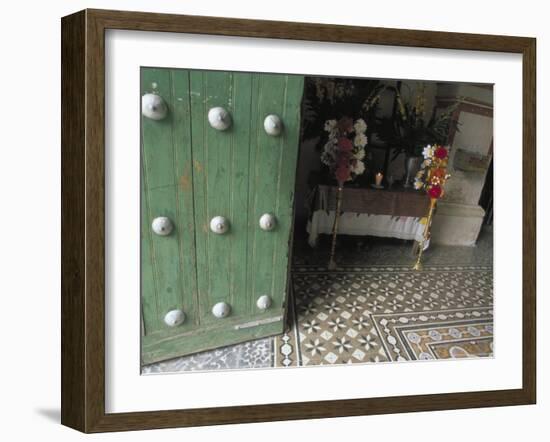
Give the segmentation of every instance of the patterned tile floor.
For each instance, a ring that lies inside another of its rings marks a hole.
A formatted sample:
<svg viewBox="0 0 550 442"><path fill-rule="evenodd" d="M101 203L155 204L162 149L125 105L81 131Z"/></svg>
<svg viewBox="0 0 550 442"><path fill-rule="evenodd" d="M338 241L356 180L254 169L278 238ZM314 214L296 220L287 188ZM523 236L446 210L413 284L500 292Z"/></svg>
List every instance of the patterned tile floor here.
<svg viewBox="0 0 550 442"><path fill-rule="evenodd" d="M149 365L142 368L143 374L169 372L278 367L352 363L383 362L387 361L492 356L493 331L492 254L492 231L483 231L476 247L455 247L433 246L425 253L424 268L421 272L411 271L412 256L410 242L373 239L367 241L342 237L338 245L338 270L327 272L328 237L313 251L307 245L297 244L294 253L290 317L292 326L288 332L281 336L263 339Z"/></svg>
<svg viewBox="0 0 550 442"><path fill-rule="evenodd" d="M479 356L488 356L492 341L492 268L487 266L441 266L425 267L421 273L402 267L373 266L369 267L343 267L329 274L323 267L295 267L293 274L293 292L296 307L295 326L288 335L276 338L277 345L276 366L314 365Z"/></svg>

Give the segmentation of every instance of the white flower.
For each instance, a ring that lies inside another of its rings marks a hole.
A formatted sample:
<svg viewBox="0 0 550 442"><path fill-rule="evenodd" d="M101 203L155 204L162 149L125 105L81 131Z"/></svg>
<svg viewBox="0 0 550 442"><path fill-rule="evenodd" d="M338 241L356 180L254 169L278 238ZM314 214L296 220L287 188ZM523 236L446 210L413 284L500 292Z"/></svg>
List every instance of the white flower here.
<svg viewBox="0 0 550 442"><path fill-rule="evenodd" d="M324 126L324 130L328 132L331 132L335 130L337 125L337 121L333 119L334 120L328 120L326 121Z"/></svg>
<svg viewBox="0 0 550 442"><path fill-rule="evenodd" d="M430 159L426 159L422 164L421 166L423 169L430 166L431 162L431 160Z"/></svg>
<svg viewBox="0 0 550 442"><path fill-rule="evenodd" d="M331 166L334 160L332 156L328 153L327 152L323 152L320 158L322 163L328 166Z"/></svg>
<svg viewBox="0 0 550 442"><path fill-rule="evenodd" d="M354 155L354 157L359 160L362 160L365 156L365 150L362 148L361 147Z"/></svg>
<svg viewBox="0 0 550 442"><path fill-rule="evenodd" d="M328 138L330 140L336 143L339 135L338 131L335 127L335 129L329 131Z"/></svg>
<svg viewBox="0 0 550 442"><path fill-rule="evenodd" d="M357 134L354 139L354 145L357 147L359 147L364 148L367 143L367 136L363 133L357 133Z"/></svg>
<svg viewBox="0 0 550 442"><path fill-rule="evenodd" d="M354 125L355 132L358 134L364 134L367 128L367 126L364 120L362 119L357 119Z"/></svg>
<svg viewBox="0 0 550 442"><path fill-rule="evenodd" d="M416 179L420 179L422 178L424 174L424 169L423 171L422 169L418 171L416 175Z"/></svg>
<svg viewBox="0 0 550 442"><path fill-rule="evenodd" d="M414 186L414 188L418 190L422 188L424 184L423 183L420 179L415 179Z"/></svg>
<svg viewBox="0 0 550 442"><path fill-rule="evenodd" d="M337 150L337 140L335 139L329 139L329 140L324 146L324 151L330 154L332 154L336 152Z"/></svg>
<svg viewBox="0 0 550 442"><path fill-rule="evenodd" d="M356 175L361 175L365 170L365 166L363 161L357 160L353 166L352 164L351 171Z"/></svg>
<svg viewBox="0 0 550 442"><path fill-rule="evenodd" d="M427 145L423 150L423 155L424 159L430 159L433 157L434 153L434 149L431 145Z"/></svg>

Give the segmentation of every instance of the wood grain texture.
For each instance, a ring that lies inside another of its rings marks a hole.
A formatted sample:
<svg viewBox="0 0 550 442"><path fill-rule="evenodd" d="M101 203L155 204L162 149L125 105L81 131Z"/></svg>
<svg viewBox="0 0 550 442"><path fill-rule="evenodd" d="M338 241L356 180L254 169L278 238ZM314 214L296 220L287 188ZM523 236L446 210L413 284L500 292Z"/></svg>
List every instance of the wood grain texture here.
<svg viewBox="0 0 550 442"><path fill-rule="evenodd" d="M254 74L253 122L249 179L249 217L248 234L249 238L248 255L251 259L247 291L252 294L249 307L252 313L257 311L255 303L258 297L265 294L271 296L273 303L272 308L264 313L265 316L277 308L284 312L286 297L286 286L289 250L288 246L293 219L293 209L296 168L299 142L300 122L299 114L303 90L304 80L302 76ZM276 137L266 134L263 123L265 116L276 113L283 121L283 132ZM275 216L277 223L274 230L266 232L258 228L259 218L268 212Z"/></svg>
<svg viewBox="0 0 550 442"><path fill-rule="evenodd" d="M88 10L63 18L62 26L62 236L62 423L85 432L114 431L298 419L528 404L535 403L536 391L535 316L536 264L535 247L536 235L535 78L536 39L519 37L292 23L154 14L131 12ZM252 406L105 414L104 249L104 157L105 153L104 98L104 71L105 67L104 36L105 29L124 29L325 41L519 53L523 55L523 134L524 176L523 199L524 242L523 273L523 387L515 390L490 391L279 404Z"/></svg>
<svg viewBox="0 0 550 442"><path fill-rule="evenodd" d="M176 151L174 144L173 130L174 124L172 86L170 71L162 69L141 70L141 94L150 92L151 84L155 83L157 91L167 104L169 111L166 117L159 121L141 117L142 163L142 185L145 191L144 198L141 202L145 209L144 215L141 219L142 251L150 257L149 261L142 260L142 269L152 266L153 293L146 292L148 283L146 275L142 275L143 288L141 295L142 300L153 299L156 310L154 317L148 313L150 309L144 308L143 314L145 322L146 336L152 332L164 328L164 323L162 319L167 312L174 309L180 309L187 312L187 306L184 299L188 291L189 281L184 281L183 267L180 260L180 240L181 234L179 214L176 207L177 195L176 177L180 174L175 161ZM168 217L174 225L174 231L168 236L159 236L153 233L151 227L152 220L160 216ZM186 321L181 327L187 327L192 321ZM149 307L150 303L145 302L144 307Z"/></svg>
<svg viewBox="0 0 550 442"><path fill-rule="evenodd" d="M467 50L521 53L530 43L531 38L523 37L496 35L431 31L402 29L291 22L180 15L155 13L102 10L86 10L107 29L120 29L217 35L223 35L296 40L401 46Z"/></svg>
<svg viewBox="0 0 550 442"><path fill-rule="evenodd" d="M231 345L247 341L281 334L283 330L283 321L280 316L273 316L274 322L237 330L234 326L245 322L240 318L226 318L221 322L216 323L211 321L194 330L183 332L168 330L148 336L149 339L143 341L141 360L146 364L200 351L215 349L223 345Z"/></svg>
<svg viewBox="0 0 550 442"><path fill-rule="evenodd" d="M63 147L61 161L61 188L62 192L61 205L62 260L61 267L61 318L62 322L61 339L61 369L62 393L61 420L65 424L81 430L85 428L86 404L85 377L86 364L85 341L85 258L86 254L84 237L85 221L84 181L85 171L85 98L83 94L85 90L85 54L83 50L85 38L85 12L80 12L64 19L62 30L62 79L62 117L61 138Z"/></svg>
<svg viewBox="0 0 550 442"><path fill-rule="evenodd" d="M300 108L304 83L304 77L293 75L175 69L141 68L141 94L153 91L164 98L170 111L167 117L159 121L142 118L142 214L141 223L142 245L142 310L144 326L141 359L144 364L282 333L287 299L287 277L300 123ZM215 107L222 107L230 114L233 123L225 130L213 129L208 122L208 112ZM157 216L168 216L177 226L172 235L159 237L151 233L151 220ZM269 136L264 129L264 117L274 113L282 119L284 128L279 136ZM161 318L171 309L180 309L190 316L178 327L167 327ZM187 178L190 193L187 208L182 214L175 204L180 187L181 176ZM214 216L223 216L229 221L229 230L221 236L210 231L209 222ZM267 212L277 218L277 227L267 233L259 227L259 218ZM231 315L222 319L214 317L210 310L219 301L231 305ZM272 305L263 312L255 303L261 295L270 295ZM178 116L177 103L187 103L185 115ZM191 266L184 265L184 257L197 253ZM188 246L177 247L183 235ZM187 175L182 175L181 167L192 169ZM251 327L253 321L269 321ZM176 159L183 156L186 160L180 164ZM170 94L176 87L180 93Z"/></svg>
<svg viewBox="0 0 550 442"><path fill-rule="evenodd" d="M536 239L536 148L536 40L531 38L523 51L523 144L522 148L523 158L523 310L523 390L530 403L536 403L536 248L537 244Z"/></svg>
<svg viewBox="0 0 550 442"><path fill-rule="evenodd" d="M219 302L225 302L231 305L231 317L244 317L248 314L243 295L247 269L246 239L247 211L243 195L247 195L248 187L246 181L248 165L251 91L250 84L250 74L212 71L190 71L193 158L194 168L193 180L195 191L195 217L197 252L199 297L202 324L213 324L221 321L210 313L213 305ZM208 111L214 107L222 107L231 115L232 125L224 131L211 128L208 122ZM229 230L221 235L210 232L210 220L217 216L224 216L229 222Z"/></svg>
<svg viewBox="0 0 550 442"><path fill-rule="evenodd" d="M141 296L146 340L153 333L167 328L163 320L165 314L171 310L180 309L186 314L186 321L178 327L178 331L187 331L198 326L195 256L193 189L191 168L192 158L190 136L189 77L187 72L164 69L141 68L141 94L155 92L164 98L169 110L167 116L161 120L141 119L142 164L141 187L143 192L141 226L141 281L142 285ZM173 222L174 230L169 236L158 236L153 233L151 227L152 219L165 215Z"/></svg>

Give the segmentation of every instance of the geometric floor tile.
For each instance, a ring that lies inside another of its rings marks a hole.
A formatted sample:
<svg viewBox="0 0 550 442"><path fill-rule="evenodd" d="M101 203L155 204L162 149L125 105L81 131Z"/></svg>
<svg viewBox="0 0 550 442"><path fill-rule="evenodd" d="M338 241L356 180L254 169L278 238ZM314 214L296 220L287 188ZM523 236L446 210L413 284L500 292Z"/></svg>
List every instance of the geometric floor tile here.
<svg viewBox="0 0 550 442"><path fill-rule="evenodd" d="M331 272L320 266L297 266L293 268L292 283L295 310L295 325L289 333L275 339L277 352L275 366L298 366L467 357L492 357L493 321L492 266L431 266L419 273L403 266L341 267Z"/></svg>
<svg viewBox="0 0 550 442"><path fill-rule="evenodd" d="M373 315L373 319L387 353L392 360L418 360L475 357L492 357L493 325L492 307L479 308L433 311L429 314L423 313L408 313L384 315Z"/></svg>

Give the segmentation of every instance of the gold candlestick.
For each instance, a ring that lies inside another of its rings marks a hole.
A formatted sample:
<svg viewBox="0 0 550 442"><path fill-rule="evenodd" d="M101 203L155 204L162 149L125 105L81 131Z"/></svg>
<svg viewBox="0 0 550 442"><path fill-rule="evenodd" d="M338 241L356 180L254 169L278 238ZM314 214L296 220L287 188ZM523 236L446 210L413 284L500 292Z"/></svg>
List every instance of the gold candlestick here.
<svg viewBox="0 0 550 442"><path fill-rule="evenodd" d="M330 256L328 266L328 270L335 270L337 267L334 257L335 257L336 241L337 234L340 215L341 205L342 200L343 186L339 183L336 196L336 206L335 217L332 230L332 240Z"/></svg>
<svg viewBox="0 0 550 442"><path fill-rule="evenodd" d="M430 206L426 222L424 229L423 236L422 240L419 245L419 249L417 259L413 267L413 269L418 271L422 270L423 266L421 260L424 248L424 245L430 236L430 229L434 211L437 202L437 198L430 198Z"/></svg>

